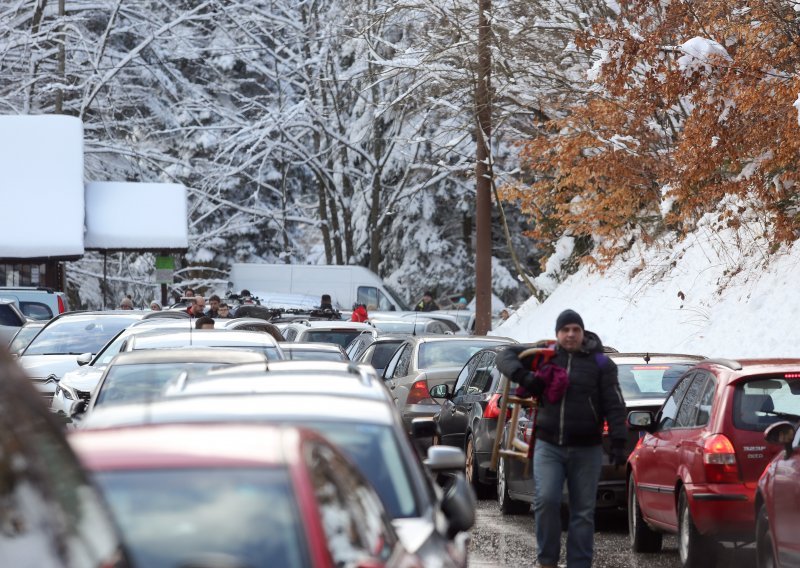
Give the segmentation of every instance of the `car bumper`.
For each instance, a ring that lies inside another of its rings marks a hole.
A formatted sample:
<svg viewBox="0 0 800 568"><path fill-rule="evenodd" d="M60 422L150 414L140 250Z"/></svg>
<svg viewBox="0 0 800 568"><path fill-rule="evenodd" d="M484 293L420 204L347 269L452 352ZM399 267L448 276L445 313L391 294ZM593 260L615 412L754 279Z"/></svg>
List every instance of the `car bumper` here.
<svg viewBox="0 0 800 568"><path fill-rule="evenodd" d="M729 535L734 537L744 535L752 540L755 527L755 484L708 484L706 485L686 485L686 491L689 503L689 507L694 523L701 534Z"/></svg>

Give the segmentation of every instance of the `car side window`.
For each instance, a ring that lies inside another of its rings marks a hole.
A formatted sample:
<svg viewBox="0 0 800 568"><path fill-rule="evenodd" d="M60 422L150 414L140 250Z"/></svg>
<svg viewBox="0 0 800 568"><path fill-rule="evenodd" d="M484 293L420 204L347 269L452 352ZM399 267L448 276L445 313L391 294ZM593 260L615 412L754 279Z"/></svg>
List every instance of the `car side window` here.
<svg viewBox="0 0 800 568"><path fill-rule="evenodd" d="M408 375L411 358L412 350L411 345L407 345L401 354L396 366L394 375L398 377L402 377Z"/></svg>
<svg viewBox="0 0 800 568"><path fill-rule="evenodd" d="M680 403L695 374L689 373L683 377L673 389L665 401L659 413L658 420L658 430L666 430L674 427Z"/></svg>
<svg viewBox="0 0 800 568"><path fill-rule="evenodd" d="M692 427L696 426L695 418L706 381L706 375L696 372L684 396L677 414L675 422L675 427L680 428Z"/></svg>
<svg viewBox="0 0 800 568"><path fill-rule="evenodd" d="M391 311L393 307L392 301L384 294L379 290L377 290L377 304L378 310L383 311Z"/></svg>
<svg viewBox="0 0 800 568"><path fill-rule="evenodd" d="M407 350L411 347L407 344L405 344L399 348L392 357L385 369L384 376L387 379L391 379L395 376L395 372L398 362L403 354Z"/></svg>
<svg viewBox="0 0 800 568"><path fill-rule="evenodd" d="M376 287L360 286L357 289L357 303L363 304L366 306L379 306L378 297L378 290Z"/></svg>
<svg viewBox="0 0 800 568"><path fill-rule="evenodd" d="M695 422L697 426L705 426L709 421L717 385L715 377L713 375L709 375L706 381L705 386L699 400L697 414Z"/></svg>
<svg viewBox="0 0 800 568"><path fill-rule="evenodd" d="M485 352L480 355L475 372L467 387L467 394L482 394L486 392L490 389L492 381L491 371L489 370L490 359L493 359L493 353Z"/></svg>
<svg viewBox="0 0 800 568"><path fill-rule="evenodd" d="M468 385L469 379L472 375L477 367L481 354L478 353L469 359L466 365L462 369L457 379L454 389L454 397L458 396L462 396L466 393L466 389Z"/></svg>
<svg viewBox="0 0 800 568"><path fill-rule="evenodd" d="M286 340L287 341L294 341L298 333L296 329L292 328L287 328L283 333Z"/></svg>
<svg viewBox="0 0 800 568"><path fill-rule="evenodd" d="M357 471L329 447L318 443L308 443L305 451L306 461L331 555L336 566L352 566L366 559L376 559L384 562L389 559L396 544L396 537L383 513L382 504Z"/></svg>

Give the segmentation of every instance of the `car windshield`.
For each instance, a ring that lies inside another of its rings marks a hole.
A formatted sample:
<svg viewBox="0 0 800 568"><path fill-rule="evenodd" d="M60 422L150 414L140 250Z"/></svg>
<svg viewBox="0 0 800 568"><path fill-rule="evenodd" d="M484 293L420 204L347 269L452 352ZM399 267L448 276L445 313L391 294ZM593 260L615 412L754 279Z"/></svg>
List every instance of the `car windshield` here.
<svg viewBox="0 0 800 568"><path fill-rule="evenodd" d="M328 351L309 349L310 350L297 349L291 348L293 349L283 349L287 360L301 360L318 361L322 360L333 361L339 361L346 360L346 357L341 353L337 351Z"/></svg>
<svg viewBox="0 0 800 568"><path fill-rule="evenodd" d="M373 486L380 497L391 518L413 517L418 515L416 501L408 468L402 455L393 429L389 426L373 424L353 423L312 422L302 424L321 433L341 448L359 468Z"/></svg>
<svg viewBox="0 0 800 568"><path fill-rule="evenodd" d="M102 383L95 402L95 406L110 404L122 404L149 401L160 397L163 389L167 383L176 379L184 372L192 374L202 374L209 369L223 365L225 363L215 362L191 363L174 361L166 363L156 363L112 366L108 369L106 378Z"/></svg>
<svg viewBox="0 0 800 568"><path fill-rule="evenodd" d="M498 345L498 341L474 340L468 340L464 341L434 341L421 344L419 348L418 364L418 368L423 369L446 367L462 367L472 355L481 349Z"/></svg>
<svg viewBox="0 0 800 568"><path fill-rule="evenodd" d="M346 348L354 338L355 339L364 330L360 329L344 329L314 330L312 329L303 334L303 341L329 343L334 343Z"/></svg>
<svg viewBox="0 0 800 568"><path fill-rule="evenodd" d="M677 381L694 363L688 363L640 364L618 364L618 379L625 401L652 398L659 398L664 399Z"/></svg>
<svg viewBox="0 0 800 568"><path fill-rule="evenodd" d="M288 473L279 468L245 469L205 469L147 470L99 472L97 478L125 537L135 565L151 568L174 568L184 566L212 566L225 557L225 566L277 566L291 568L310 565L306 553L305 539Z"/></svg>
<svg viewBox="0 0 800 568"><path fill-rule="evenodd" d="M54 321L41 330L22 355L67 354L96 353L112 337L122 329L134 322L136 318L121 316L99 316L93 319L67 317Z"/></svg>

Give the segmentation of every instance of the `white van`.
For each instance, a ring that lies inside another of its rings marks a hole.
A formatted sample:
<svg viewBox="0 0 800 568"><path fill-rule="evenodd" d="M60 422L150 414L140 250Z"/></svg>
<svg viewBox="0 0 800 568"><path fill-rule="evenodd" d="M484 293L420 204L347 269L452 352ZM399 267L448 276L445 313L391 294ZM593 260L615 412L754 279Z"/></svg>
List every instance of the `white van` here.
<svg viewBox="0 0 800 568"><path fill-rule="evenodd" d="M317 297L317 306L322 294L330 294L334 308L345 310L351 309L355 303L361 303L373 309L384 311L404 310L408 309L404 302L384 284L380 277L366 268L359 266L327 265L300 265L278 264L234 263L231 268L230 279L236 292L246 289L256 296L278 293L311 295Z"/></svg>

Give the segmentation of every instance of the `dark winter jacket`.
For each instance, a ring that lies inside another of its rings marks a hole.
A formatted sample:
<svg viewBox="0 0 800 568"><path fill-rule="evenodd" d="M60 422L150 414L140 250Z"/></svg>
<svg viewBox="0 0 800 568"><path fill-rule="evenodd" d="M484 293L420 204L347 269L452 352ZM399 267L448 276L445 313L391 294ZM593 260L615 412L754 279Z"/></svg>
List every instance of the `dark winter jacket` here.
<svg viewBox="0 0 800 568"><path fill-rule="evenodd" d="M598 336L586 330L581 350L572 354L557 346L555 356L548 362L560 366L568 372L569 384L566 393L558 403L550 404L541 396L537 419L535 435L537 439L561 446L588 446L602 443L604 421L608 422L612 445L624 445L627 438L625 404L618 382L616 364L603 353L602 344ZM496 358L497 368L514 382L521 384L536 396L541 395L547 385L543 380L534 376L517 356L532 345L513 345L501 351Z"/></svg>
<svg viewBox="0 0 800 568"><path fill-rule="evenodd" d="M418 303L415 307L415 311L429 312L432 311L439 310L440 308L434 300L428 303L425 303L424 300Z"/></svg>

